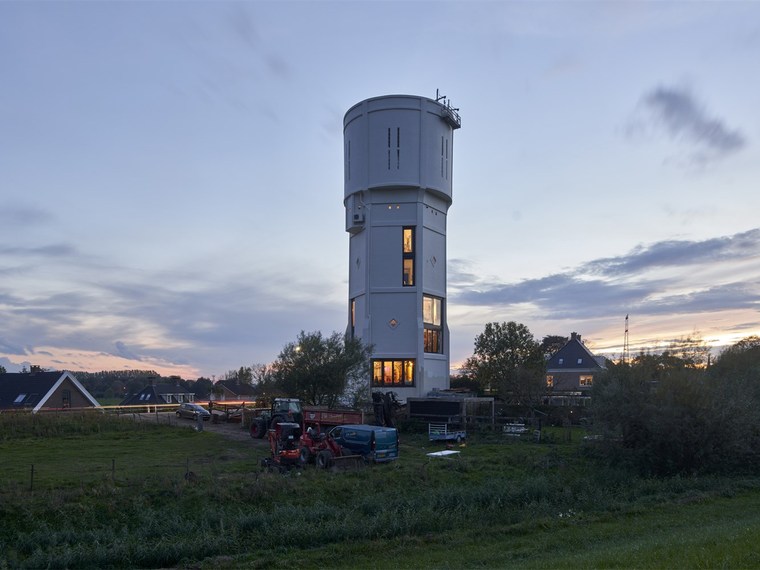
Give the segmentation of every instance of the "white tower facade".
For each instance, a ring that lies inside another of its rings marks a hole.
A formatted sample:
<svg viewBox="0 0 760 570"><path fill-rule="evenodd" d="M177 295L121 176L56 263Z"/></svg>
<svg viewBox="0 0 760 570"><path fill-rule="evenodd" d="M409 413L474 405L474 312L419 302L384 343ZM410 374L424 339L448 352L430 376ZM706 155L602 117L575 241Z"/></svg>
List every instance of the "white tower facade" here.
<svg viewBox="0 0 760 570"><path fill-rule="evenodd" d="M370 377L373 390L396 392L401 399L424 396L431 390L449 388L449 337L446 319L446 219L452 196L453 132L461 126L459 114L445 101L406 95L390 95L365 100L350 108L344 118L344 203L346 211L346 231L350 233L349 254L349 322L347 334L373 347Z"/></svg>

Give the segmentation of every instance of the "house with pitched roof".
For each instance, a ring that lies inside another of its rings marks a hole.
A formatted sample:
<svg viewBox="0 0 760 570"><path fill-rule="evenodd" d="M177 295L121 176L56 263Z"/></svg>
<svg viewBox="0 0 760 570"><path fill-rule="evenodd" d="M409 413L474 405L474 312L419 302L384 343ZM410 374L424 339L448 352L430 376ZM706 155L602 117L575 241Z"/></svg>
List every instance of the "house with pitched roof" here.
<svg viewBox="0 0 760 570"><path fill-rule="evenodd" d="M195 401L195 394L176 383L172 384L166 383L156 385L151 379L148 385L138 392L127 397L120 404L121 406L136 405L155 405L176 404Z"/></svg>
<svg viewBox="0 0 760 570"><path fill-rule="evenodd" d="M257 392L254 387L249 384L242 383L238 380L219 380L214 385L215 391L218 395L217 399L223 401L227 400L230 401L245 400L250 401L255 400L257 396Z"/></svg>
<svg viewBox="0 0 760 570"><path fill-rule="evenodd" d="M33 366L31 372L13 373L0 373L0 410L28 410L36 413L42 410L60 410L64 409L100 407L100 405L72 373L65 371L42 371Z"/></svg>
<svg viewBox="0 0 760 570"><path fill-rule="evenodd" d="M585 406L590 400L590 393L595 378L606 370L606 358L593 355L582 341L581 335L573 332L568 342L548 359L546 367L546 395L543 402L548 405L571 406Z"/></svg>

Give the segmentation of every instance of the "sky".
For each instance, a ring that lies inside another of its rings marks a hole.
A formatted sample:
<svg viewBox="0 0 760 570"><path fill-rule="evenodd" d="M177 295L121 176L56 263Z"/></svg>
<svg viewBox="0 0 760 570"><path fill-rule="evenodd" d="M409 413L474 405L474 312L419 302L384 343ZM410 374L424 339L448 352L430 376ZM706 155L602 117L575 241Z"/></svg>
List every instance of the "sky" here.
<svg viewBox="0 0 760 570"><path fill-rule="evenodd" d="M448 319L453 369L472 354L474 339L489 321L525 323L536 338L578 332L596 354L620 355L628 316L630 351L662 349L678 337L697 336L717 349L760 331L760 2L594 2L214 1L48 2L0 0L0 362L10 373L30 365L77 371L151 369L165 375L217 378L242 366L271 362L302 331L345 331L347 320L348 241L343 208L343 114L362 99L389 94L445 95L463 119L453 141L453 203L448 214Z"/></svg>

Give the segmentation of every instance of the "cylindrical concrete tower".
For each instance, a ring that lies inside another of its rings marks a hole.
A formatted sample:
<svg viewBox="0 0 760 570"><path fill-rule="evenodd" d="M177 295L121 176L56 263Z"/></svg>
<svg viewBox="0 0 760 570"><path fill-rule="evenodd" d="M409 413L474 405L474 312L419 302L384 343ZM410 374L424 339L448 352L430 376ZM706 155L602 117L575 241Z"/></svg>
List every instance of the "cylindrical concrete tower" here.
<svg viewBox="0 0 760 570"><path fill-rule="evenodd" d="M431 390L449 388L449 338L446 320L446 217L452 198L453 132L461 123L458 113L445 101L405 95L390 95L365 100L352 107L344 116L344 203L346 210L346 230L350 233L349 274L349 335L373 347L370 377L372 390L393 391L402 399L427 395Z"/></svg>

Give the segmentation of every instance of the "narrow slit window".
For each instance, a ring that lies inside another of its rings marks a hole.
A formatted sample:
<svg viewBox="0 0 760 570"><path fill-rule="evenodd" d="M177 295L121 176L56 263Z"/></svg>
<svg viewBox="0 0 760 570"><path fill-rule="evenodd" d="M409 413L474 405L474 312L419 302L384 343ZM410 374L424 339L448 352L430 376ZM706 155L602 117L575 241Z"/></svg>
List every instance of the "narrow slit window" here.
<svg viewBox="0 0 760 570"><path fill-rule="evenodd" d="M389 127L387 130L387 169L390 170L391 168L391 130Z"/></svg>
<svg viewBox="0 0 760 570"><path fill-rule="evenodd" d="M444 171L444 166L445 162L444 155L444 137L441 137L441 175L442 179L445 176Z"/></svg>
<svg viewBox="0 0 760 570"><path fill-rule="evenodd" d="M397 127L396 138L396 165L397 171L400 167L400 127Z"/></svg>

